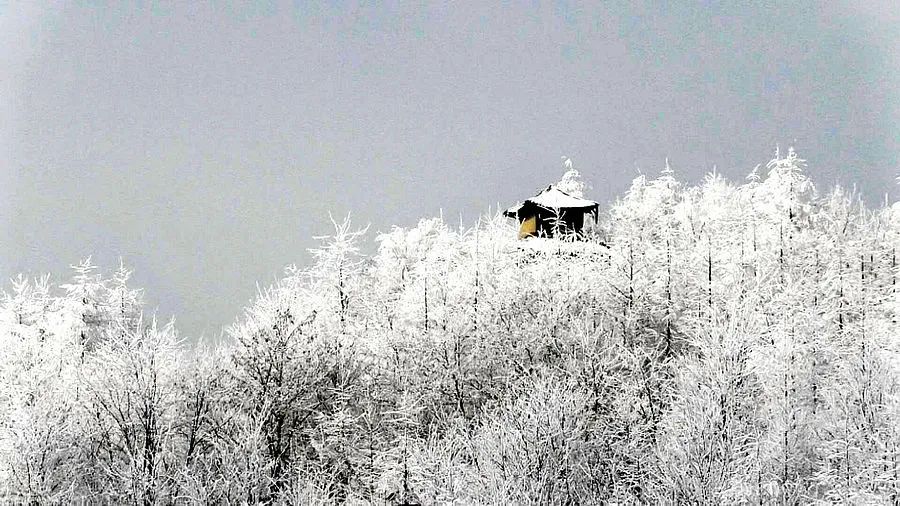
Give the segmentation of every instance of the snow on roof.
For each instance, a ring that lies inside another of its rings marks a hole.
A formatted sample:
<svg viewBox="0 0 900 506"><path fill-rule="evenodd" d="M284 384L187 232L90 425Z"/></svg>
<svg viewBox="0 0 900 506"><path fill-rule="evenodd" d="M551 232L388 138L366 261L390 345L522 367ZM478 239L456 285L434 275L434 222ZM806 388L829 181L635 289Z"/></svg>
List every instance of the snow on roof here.
<svg viewBox="0 0 900 506"><path fill-rule="evenodd" d="M555 209L560 208L583 208L585 209L599 206L597 202L590 200L572 196L556 188L554 185L550 185L544 190L535 196L526 200L526 201L542 207Z"/></svg>
<svg viewBox="0 0 900 506"><path fill-rule="evenodd" d="M518 203L511 207L506 210L503 214L506 216L510 216L515 217L518 212L524 205L524 203L520 202L518 202Z"/></svg>

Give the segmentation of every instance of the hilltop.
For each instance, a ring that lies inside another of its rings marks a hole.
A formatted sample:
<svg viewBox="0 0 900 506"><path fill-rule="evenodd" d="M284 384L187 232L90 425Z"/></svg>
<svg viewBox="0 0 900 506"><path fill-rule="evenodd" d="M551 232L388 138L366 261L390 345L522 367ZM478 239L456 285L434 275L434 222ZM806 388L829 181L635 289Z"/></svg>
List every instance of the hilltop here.
<svg viewBox="0 0 900 506"><path fill-rule="evenodd" d="M365 233L345 221L321 239L309 268L291 267L237 318L223 344L188 348L173 328L143 315L140 291L131 287L125 267L105 279L88 263L80 264L73 280L56 288L46 279L16 281L0 307L0 480L9 500L57 501L255 503L518 504L896 502L900 496L900 416L897 271L900 208L871 209L844 189L817 190L801 158L791 150L736 184L712 173L696 186L683 185L668 166L658 177L640 176L579 240L518 238L516 226L499 214L485 217L469 229L456 229L436 217L378 235L376 255L360 254Z"/></svg>

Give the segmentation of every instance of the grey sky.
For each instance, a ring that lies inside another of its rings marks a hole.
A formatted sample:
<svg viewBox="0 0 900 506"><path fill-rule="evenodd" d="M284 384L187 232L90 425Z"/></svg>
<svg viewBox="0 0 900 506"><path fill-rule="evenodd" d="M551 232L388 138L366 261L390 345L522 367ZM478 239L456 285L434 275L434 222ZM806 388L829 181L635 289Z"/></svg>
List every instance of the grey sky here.
<svg viewBox="0 0 900 506"><path fill-rule="evenodd" d="M796 146L819 184L856 184L873 202L898 196L894 181L900 162L900 8L896 2L799 3L735 2L756 7L731 7L716 3L583 3L470 2L417 7L408 4L187 2L40 2L10 3L0 0L0 274L5 280L17 272L67 274L65 267L90 253L103 267L112 268L119 256L136 269L135 279L164 317L174 313L184 334L216 334L254 295L257 283L268 284L287 263L306 263L312 235L328 231L328 211L338 216L351 211L358 222L379 231L439 213L469 222L495 203L510 204L561 175L560 155L570 155L594 189L588 195L604 203L623 191L639 169L656 174L667 155L682 179L694 182L713 167L736 178L768 159L776 144Z"/></svg>

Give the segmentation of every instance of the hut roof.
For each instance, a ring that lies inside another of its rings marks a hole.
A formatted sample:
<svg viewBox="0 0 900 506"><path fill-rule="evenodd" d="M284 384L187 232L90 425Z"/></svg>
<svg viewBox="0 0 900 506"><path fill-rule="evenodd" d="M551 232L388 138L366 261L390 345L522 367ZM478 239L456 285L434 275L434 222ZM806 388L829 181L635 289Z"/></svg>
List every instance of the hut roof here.
<svg viewBox="0 0 900 506"><path fill-rule="evenodd" d="M549 209L584 209L586 213L590 210L599 206L597 202L587 199L575 197L557 188L552 184L533 197L526 199L524 203L519 203L505 211L504 215L514 217L523 206L528 203Z"/></svg>

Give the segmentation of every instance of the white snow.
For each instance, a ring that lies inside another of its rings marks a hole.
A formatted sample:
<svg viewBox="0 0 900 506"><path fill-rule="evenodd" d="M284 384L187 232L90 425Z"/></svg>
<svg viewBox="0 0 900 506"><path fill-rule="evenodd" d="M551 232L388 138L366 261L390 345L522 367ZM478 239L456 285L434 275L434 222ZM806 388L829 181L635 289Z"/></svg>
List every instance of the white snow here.
<svg viewBox="0 0 900 506"><path fill-rule="evenodd" d="M526 202L530 202L542 207L555 209L560 208L589 208L598 206L598 202L582 198L574 197L560 190L553 185L549 185L547 189L535 196L526 200Z"/></svg>

